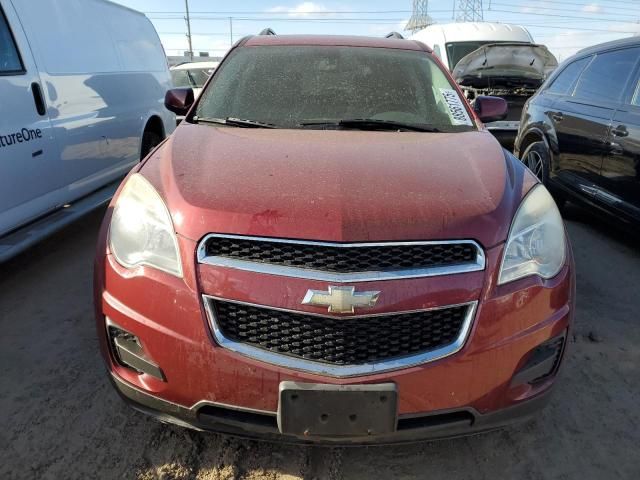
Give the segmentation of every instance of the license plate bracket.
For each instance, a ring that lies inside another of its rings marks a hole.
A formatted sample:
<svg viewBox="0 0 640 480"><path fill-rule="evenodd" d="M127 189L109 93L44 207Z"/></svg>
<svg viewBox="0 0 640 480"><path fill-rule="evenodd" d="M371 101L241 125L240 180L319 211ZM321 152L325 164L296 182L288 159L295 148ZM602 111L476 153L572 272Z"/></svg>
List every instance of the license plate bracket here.
<svg viewBox="0 0 640 480"><path fill-rule="evenodd" d="M314 384L285 381L280 383L278 414L278 426L281 433L309 437L355 437L385 434L395 432L397 424L397 386L392 383L380 384L346 385Z"/></svg>

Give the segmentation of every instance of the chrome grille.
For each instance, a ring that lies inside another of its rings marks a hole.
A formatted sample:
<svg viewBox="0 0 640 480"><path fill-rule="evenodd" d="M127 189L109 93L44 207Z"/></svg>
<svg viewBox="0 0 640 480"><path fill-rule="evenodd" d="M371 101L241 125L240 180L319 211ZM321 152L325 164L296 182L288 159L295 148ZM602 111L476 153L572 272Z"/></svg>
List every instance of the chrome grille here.
<svg viewBox="0 0 640 480"><path fill-rule="evenodd" d="M460 273L483 270L485 262L483 250L474 242L469 240L451 241L355 243L350 244L211 234L201 242L198 252L199 262L265 273L338 282L368 281L401 278L409 278Z"/></svg>
<svg viewBox="0 0 640 480"><path fill-rule="evenodd" d="M446 356L458 350L466 338L475 308L475 303L450 306L431 310L364 316L343 317L308 314L206 297L207 308L216 338L221 345L259 359L286 366L342 376L400 368Z"/></svg>
<svg viewBox="0 0 640 480"><path fill-rule="evenodd" d="M477 250L470 244L398 245L342 248L333 246L306 244L284 243L265 241L258 242L244 239L220 238L210 240L207 246L207 255L217 256L271 264L340 273L395 270L453 265L475 262Z"/></svg>

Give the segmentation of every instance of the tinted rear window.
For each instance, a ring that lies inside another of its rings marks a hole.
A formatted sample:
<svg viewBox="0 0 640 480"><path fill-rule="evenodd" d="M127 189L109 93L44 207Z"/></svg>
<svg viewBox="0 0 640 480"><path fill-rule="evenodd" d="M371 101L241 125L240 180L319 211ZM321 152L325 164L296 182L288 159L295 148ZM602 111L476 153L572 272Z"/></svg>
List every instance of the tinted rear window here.
<svg viewBox="0 0 640 480"><path fill-rule="evenodd" d="M219 67L213 79L202 96L196 113L201 118L238 118L270 123L280 127L295 128L306 122L352 119L372 119L432 126L444 131L467 131L474 128L462 100L447 76L430 56L424 52L362 47L280 46L241 47Z"/></svg>
<svg viewBox="0 0 640 480"><path fill-rule="evenodd" d="M555 79L547 90L548 92L563 95L567 95L571 94L571 89L575 83L578 77L586 65L591 59L593 57L587 57L576 61L568 65Z"/></svg>
<svg viewBox="0 0 640 480"><path fill-rule="evenodd" d="M614 102L620 100L626 85L637 63L640 52L640 47L597 54L594 60L586 67L579 80L574 93L574 97L584 100L600 102Z"/></svg>

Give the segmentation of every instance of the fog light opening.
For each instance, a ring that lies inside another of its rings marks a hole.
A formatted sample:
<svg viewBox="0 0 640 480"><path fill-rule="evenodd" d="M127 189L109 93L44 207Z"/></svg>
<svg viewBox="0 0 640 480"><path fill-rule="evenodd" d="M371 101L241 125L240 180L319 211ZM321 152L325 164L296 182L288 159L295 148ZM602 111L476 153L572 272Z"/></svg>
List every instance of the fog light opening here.
<svg viewBox="0 0 640 480"><path fill-rule="evenodd" d="M139 374L147 374L156 378L162 381L166 381L164 374L158 365L154 363L146 356L141 343L137 336L116 325L107 318L107 329L110 346L116 361L120 366L134 370Z"/></svg>
<svg viewBox="0 0 640 480"><path fill-rule="evenodd" d="M511 387L526 384L534 386L551 377L556 373L561 360L566 338L566 331L563 334L546 341L535 348L528 354L527 362L519 369L513 377L511 383Z"/></svg>

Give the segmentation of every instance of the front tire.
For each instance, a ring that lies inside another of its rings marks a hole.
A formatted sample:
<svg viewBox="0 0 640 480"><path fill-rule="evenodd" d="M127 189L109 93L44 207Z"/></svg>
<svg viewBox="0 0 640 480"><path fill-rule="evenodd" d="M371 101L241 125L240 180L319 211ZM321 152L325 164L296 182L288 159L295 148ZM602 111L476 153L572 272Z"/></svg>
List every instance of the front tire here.
<svg viewBox="0 0 640 480"><path fill-rule="evenodd" d="M161 135L154 131L150 130L145 130L143 134L141 145L141 153L140 160L143 160L155 147L161 143L163 139L162 139Z"/></svg>
<svg viewBox="0 0 640 480"><path fill-rule="evenodd" d="M522 161L529 169L540 181L542 183L546 185L548 184L548 176L550 161L550 156L547 148L545 142L535 142L528 146L522 156Z"/></svg>
<svg viewBox="0 0 640 480"><path fill-rule="evenodd" d="M549 176L551 161L551 155L547 146L544 142L540 141L531 144L527 147L522 156L521 160L538 179L542 184L549 188ZM565 198L556 192L552 192L558 208L562 208L566 202Z"/></svg>

